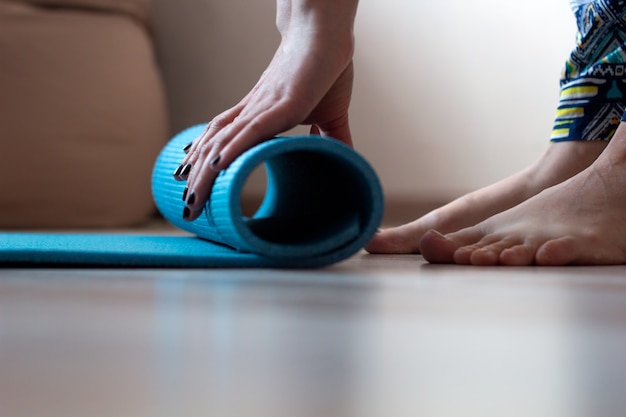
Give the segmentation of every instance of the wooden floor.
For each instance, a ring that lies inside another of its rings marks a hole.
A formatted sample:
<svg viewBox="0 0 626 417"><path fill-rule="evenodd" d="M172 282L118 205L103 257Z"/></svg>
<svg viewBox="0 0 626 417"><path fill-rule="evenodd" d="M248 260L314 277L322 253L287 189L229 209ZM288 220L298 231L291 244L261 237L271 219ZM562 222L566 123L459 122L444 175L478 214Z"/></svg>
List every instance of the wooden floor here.
<svg viewBox="0 0 626 417"><path fill-rule="evenodd" d="M321 271L234 270L0 269L0 417L147 416L310 417L521 416L593 416L626 416L626 267L513 268L486 268L428 265L418 256L361 256Z"/></svg>

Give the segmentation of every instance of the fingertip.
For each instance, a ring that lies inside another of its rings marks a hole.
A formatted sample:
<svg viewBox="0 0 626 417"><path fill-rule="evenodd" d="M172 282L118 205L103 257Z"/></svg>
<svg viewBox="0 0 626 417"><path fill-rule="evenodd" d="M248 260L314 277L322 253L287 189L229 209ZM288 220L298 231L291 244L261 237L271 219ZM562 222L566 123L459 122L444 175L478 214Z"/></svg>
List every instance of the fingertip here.
<svg viewBox="0 0 626 417"><path fill-rule="evenodd" d="M202 214L203 210L194 210L189 207L190 206L185 206L183 210L182 216L183 220L190 222L192 222L196 220Z"/></svg>
<svg viewBox="0 0 626 417"><path fill-rule="evenodd" d="M192 191L188 196L186 202L188 206L193 206L193 203L194 205L196 199L196 195L195 191Z"/></svg>
<svg viewBox="0 0 626 417"><path fill-rule="evenodd" d="M197 218L204 208L212 190L215 176L210 170L204 169L201 174L195 177L188 185L188 191L186 195L185 203L191 212L189 217L193 219Z"/></svg>
<svg viewBox="0 0 626 417"><path fill-rule="evenodd" d="M318 126L314 124L312 125L311 126L309 132L310 135L320 135L320 130Z"/></svg>
<svg viewBox="0 0 626 417"><path fill-rule="evenodd" d="M180 174L182 171L184 167L184 164L181 163L172 173L172 175L175 179L180 181L181 179Z"/></svg>
<svg viewBox="0 0 626 417"><path fill-rule="evenodd" d="M186 206L190 210L192 214L196 212L201 212L206 202L206 197L200 195L195 191L189 191L185 202Z"/></svg>
<svg viewBox="0 0 626 417"><path fill-rule="evenodd" d="M183 162L176 169L172 174L175 180L180 181L184 181L187 179L192 168L192 164Z"/></svg>

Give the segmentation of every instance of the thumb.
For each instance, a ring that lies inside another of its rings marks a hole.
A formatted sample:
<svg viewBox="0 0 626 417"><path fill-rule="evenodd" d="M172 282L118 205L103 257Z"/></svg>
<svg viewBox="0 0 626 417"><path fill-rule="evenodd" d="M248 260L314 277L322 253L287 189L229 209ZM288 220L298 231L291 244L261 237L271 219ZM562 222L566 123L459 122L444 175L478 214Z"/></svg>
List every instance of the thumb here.
<svg viewBox="0 0 626 417"><path fill-rule="evenodd" d="M349 123L348 115L344 114L343 116L330 122L314 125L310 128L313 133L314 127L321 136L330 137L338 140L351 147L353 147L353 143Z"/></svg>

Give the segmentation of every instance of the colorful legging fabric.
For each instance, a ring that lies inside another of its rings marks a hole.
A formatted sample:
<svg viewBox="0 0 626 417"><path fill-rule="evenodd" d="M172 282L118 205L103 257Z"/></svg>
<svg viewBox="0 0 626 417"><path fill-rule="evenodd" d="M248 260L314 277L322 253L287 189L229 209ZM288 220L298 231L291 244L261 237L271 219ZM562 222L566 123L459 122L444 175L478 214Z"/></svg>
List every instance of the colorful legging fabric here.
<svg viewBox="0 0 626 417"><path fill-rule="evenodd" d="M624 97L626 93L626 0L570 0L577 22L578 30L576 46L567 60L562 74L560 99L551 138L552 141L569 141L573 140L602 141L610 140L624 114L626 101Z"/></svg>

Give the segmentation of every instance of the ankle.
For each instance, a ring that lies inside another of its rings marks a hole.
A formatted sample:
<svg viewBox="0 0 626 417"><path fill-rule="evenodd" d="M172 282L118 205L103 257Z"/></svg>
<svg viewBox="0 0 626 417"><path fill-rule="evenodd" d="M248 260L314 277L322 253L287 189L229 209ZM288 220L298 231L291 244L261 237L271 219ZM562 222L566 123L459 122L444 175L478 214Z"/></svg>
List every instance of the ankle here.
<svg viewBox="0 0 626 417"><path fill-rule="evenodd" d="M567 142L554 142L550 144L544 153L537 161L524 171L529 185L528 190L531 194L539 192L546 188L553 186L566 180L582 171L592 164L604 150L608 142L570 141Z"/></svg>
<svg viewBox="0 0 626 417"><path fill-rule="evenodd" d="M610 164L616 166L626 166L626 122L621 122L616 131L604 155Z"/></svg>

